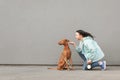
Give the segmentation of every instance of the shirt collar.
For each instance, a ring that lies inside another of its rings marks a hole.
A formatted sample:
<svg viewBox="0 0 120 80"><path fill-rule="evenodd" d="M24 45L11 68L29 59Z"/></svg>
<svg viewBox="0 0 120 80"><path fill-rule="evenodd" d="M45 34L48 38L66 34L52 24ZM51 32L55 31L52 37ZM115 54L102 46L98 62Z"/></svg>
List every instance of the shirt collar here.
<svg viewBox="0 0 120 80"><path fill-rule="evenodd" d="M84 37L81 41L84 41L88 39L93 39L89 36L88 37Z"/></svg>

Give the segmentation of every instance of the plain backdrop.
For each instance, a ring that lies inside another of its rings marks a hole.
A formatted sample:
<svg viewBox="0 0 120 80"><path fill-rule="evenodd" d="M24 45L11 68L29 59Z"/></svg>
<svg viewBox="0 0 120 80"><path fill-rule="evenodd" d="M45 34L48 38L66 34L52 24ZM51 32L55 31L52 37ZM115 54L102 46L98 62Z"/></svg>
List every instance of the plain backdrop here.
<svg viewBox="0 0 120 80"><path fill-rule="evenodd" d="M120 65L120 42L119 44L120 38L120 0L0 0L0 64L57 64L58 59L63 48L63 46L58 46L58 41L64 38L66 38L77 43L78 45L78 41L74 38L75 31L81 29L87 31L91 33L95 36L95 39L98 43L102 49L105 54L105 59L109 65ZM76 64L81 64L82 62L74 47L70 45L70 46L72 53L73 63Z"/></svg>

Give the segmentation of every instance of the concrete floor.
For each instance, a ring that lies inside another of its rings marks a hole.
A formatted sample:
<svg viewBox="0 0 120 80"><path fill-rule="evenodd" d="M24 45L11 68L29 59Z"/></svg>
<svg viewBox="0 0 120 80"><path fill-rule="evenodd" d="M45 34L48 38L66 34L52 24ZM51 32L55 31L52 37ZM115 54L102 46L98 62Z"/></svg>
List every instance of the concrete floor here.
<svg viewBox="0 0 120 80"><path fill-rule="evenodd" d="M97 68L91 71L83 71L81 67L82 66L74 66L75 70L69 71L64 71L50 70L46 69L50 67L56 67L54 66L0 66L0 80L120 80L120 67L118 66L111 66L107 67L107 70L105 71L100 71L99 68Z"/></svg>

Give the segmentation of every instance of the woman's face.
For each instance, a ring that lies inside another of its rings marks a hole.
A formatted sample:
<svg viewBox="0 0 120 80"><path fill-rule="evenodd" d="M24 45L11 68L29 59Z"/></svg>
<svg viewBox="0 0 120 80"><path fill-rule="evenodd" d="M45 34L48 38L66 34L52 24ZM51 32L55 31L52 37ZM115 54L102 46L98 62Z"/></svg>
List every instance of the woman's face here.
<svg viewBox="0 0 120 80"><path fill-rule="evenodd" d="M82 34L81 36L78 32L75 33L75 37L77 40L81 40L83 38Z"/></svg>

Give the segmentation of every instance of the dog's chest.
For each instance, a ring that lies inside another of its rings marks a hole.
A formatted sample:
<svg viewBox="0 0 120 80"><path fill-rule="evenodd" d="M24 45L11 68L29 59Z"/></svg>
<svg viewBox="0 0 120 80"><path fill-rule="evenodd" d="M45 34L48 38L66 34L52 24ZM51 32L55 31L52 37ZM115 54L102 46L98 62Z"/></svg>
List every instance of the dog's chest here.
<svg viewBox="0 0 120 80"><path fill-rule="evenodd" d="M62 51L64 52L63 53L64 57L67 57L69 59L71 57L71 53L70 49L66 49Z"/></svg>

